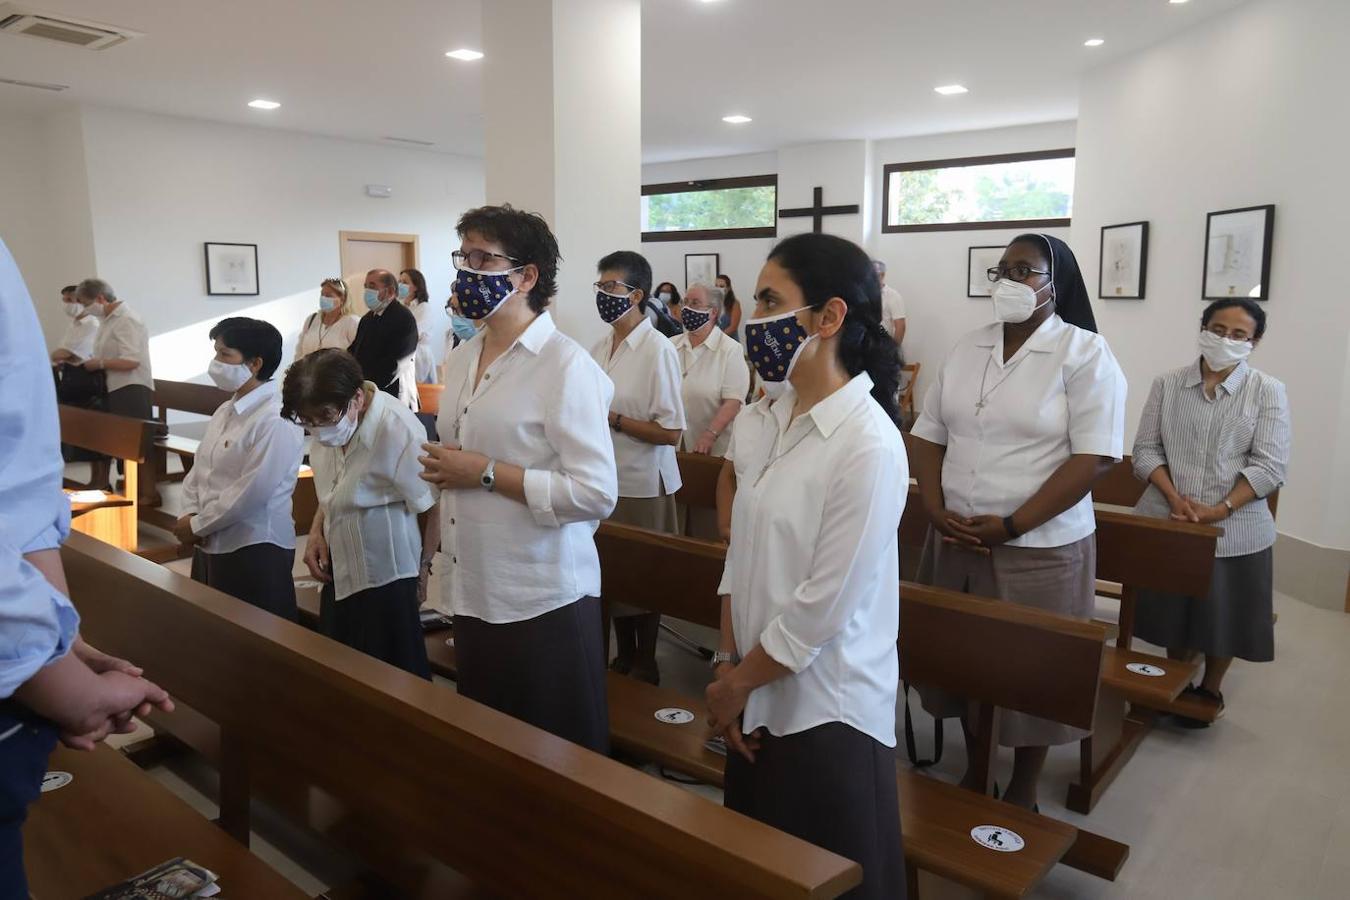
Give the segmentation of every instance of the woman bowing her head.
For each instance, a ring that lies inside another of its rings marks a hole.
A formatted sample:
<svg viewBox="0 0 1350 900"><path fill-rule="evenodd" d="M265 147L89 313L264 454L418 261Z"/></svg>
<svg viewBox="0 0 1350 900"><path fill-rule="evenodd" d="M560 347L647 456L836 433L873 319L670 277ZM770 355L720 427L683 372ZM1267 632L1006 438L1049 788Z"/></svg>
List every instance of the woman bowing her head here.
<svg viewBox="0 0 1350 900"><path fill-rule="evenodd" d="M997 266L989 269L995 322L960 337L928 391L910 443L915 472L931 527L918 580L945 588L1041 608L1084 619L1090 617L1095 589L1095 519L1090 492L1093 483L1122 457L1126 381L1105 340L1099 335L1074 254L1062 240L1042 234L1025 234L1010 243ZM1049 746L1080 740L1086 732L1002 709L998 740L1016 750L1013 777L1003 799L1028 808L1036 806L1038 780ZM925 707L937 717L962 715L965 701L920 688ZM974 785L977 773L968 770L964 784Z"/></svg>
<svg viewBox="0 0 1350 900"><path fill-rule="evenodd" d="M908 467L894 401L899 373L895 344L880 320L880 287L868 257L858 246L832 235L806 234L788 238L775 247L759 276L754 317L746 322L746 343L757 371L775 395L748 406L733 423L730 451L737 480L724 578L720 649L714 658L716 679L706 692L715 730L728 741L725 802L729 807L863 864L864 883L852 897L903 898L905 884L894 767L898 561L897 531L908 488Z"/></svg>

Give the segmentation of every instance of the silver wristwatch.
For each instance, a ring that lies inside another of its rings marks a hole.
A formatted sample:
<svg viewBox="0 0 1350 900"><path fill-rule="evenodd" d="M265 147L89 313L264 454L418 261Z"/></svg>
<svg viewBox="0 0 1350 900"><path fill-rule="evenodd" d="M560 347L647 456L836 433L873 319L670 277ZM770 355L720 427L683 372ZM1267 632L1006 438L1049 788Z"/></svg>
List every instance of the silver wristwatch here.
<svg viewBox="0 0 1350 900"><path fill-rule="evenodd" d="M495 459L490 459L480 478L480 483L483 488L489 492L495 491Z"/></svg>
<svg viewBox="0 0 1350 900"><path fill-rule="evenodd" d="M710 661L710 665L713 669L724 663L735 663L735 653L721 650L714 652Z"/></svg>

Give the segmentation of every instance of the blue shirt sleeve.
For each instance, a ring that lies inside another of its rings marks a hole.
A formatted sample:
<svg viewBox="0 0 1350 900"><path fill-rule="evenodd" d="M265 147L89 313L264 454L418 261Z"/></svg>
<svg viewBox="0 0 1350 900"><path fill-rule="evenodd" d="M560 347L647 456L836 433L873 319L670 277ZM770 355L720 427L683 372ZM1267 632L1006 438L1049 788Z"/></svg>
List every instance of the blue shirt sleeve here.
<svg viewBox="0 0 1350 900"><path fill-rule="evenodd" d="M79 618L70 601L45 579L42 573L25 560L17 547L0 532L0 699L7 698L42 668L68 654L78 633Z"/></svg>

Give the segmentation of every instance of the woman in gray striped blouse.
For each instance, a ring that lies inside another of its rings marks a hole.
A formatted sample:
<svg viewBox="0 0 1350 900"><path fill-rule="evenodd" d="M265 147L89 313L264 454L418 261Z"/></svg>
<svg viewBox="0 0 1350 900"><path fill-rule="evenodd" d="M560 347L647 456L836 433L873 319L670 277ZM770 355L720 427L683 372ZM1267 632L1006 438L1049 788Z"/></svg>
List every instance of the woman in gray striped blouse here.
<svg viewBox="0 0 1350 900"><path fill-rule="evenodd" d="M1272 559L1276 528L1266 498L1284 483L1288 463L1290 424L1285 385L1248 365L1246 359L1265 333L1265 313L1256 302L1243 298L1216 300L1203 312L1198 361L1155 378L1140 423L1133 451L1134 473L1150 484L1134 510L1140 514L1223 527L1208 597L1186 597L1141 591L1138 599L1136 635L1166 648L1174 659L1196 651L1206 654L1203 683L1186 691L1224 706L1220 685L1234 657L1257 662L1273 660ZM1182 717L1180 725L1206 728L1205 722Z"/></svg>

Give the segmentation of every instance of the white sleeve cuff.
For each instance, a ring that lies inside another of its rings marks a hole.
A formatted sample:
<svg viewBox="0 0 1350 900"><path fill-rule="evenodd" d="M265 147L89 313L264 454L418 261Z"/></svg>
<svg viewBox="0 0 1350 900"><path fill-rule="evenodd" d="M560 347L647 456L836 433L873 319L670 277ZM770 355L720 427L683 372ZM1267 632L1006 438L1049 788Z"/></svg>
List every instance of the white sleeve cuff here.
<svg viewBox="0 0 1350 900"><path fill-rule="evenodd" d="M536 523L545 527L561 527L551 502L551 474L548 470L534 469L525 469L523 477L523 487L527 505L531 512Z"/></svg>
<svg viewBox="0 0 1350 900"><path fill-rule="evenodd" d="M799 673L812 663L819 653L821 648L809 646L801 642L787 630L780 616L772 620L765 628L760 637L760 643L771 658L794 673Z"/></svg>

